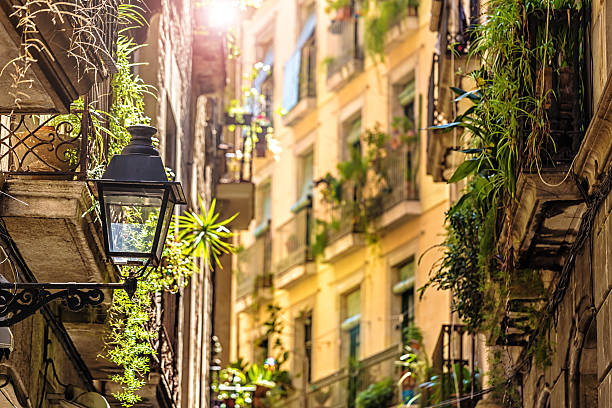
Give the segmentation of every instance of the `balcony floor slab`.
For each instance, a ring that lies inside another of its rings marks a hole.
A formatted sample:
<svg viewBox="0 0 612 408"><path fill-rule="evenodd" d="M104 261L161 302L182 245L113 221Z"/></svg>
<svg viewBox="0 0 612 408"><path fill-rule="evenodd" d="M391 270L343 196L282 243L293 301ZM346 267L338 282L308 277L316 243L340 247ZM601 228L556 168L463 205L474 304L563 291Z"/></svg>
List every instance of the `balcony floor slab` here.
<svg viewBox="0 0 612 408"><path fill-rule="evenodd" d="M0 200L0 214L9 233L15 242L21 254L39 282L101 282L110 281L113 274L111 265L105 261L101 230L101 225L95 221L93 212L87 212L93 204L84 181L37 180L16 178L5 181L4 190L9 196L3 196Z"/></svg>

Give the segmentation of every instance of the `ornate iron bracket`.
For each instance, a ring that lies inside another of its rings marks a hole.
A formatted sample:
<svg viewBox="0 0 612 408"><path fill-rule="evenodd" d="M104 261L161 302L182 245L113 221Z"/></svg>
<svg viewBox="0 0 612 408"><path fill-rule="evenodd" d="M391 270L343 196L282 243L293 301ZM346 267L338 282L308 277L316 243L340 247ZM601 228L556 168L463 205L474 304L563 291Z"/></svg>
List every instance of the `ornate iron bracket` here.
<svg viewBox="0 0 612 408"><path fill-rule="evenodd" d="M11 326L34 314L39 309L53 300L62 299L71 310L77 311L86 306L93 306L101 304L105 297L103 289L124 289L131 297L136 290L136 279L128 278L122 283L10 283L4 282L0 283L0 327L6 327Z"/></svg>

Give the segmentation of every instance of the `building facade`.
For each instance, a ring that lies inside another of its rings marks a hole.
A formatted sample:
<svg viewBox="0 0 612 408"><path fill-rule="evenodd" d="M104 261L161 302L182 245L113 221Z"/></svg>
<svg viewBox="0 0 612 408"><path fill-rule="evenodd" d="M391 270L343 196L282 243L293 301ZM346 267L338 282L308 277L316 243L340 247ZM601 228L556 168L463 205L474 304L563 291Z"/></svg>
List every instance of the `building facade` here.
<svg viewBox="0 0 612 408"><path fill-rule="evenodd" d="M436 247L444 237L444 215L449 205L449 186L434 182L426 172L428 161L427 118L431 63L436 50L436 35L429 30L431 2L425 1L404 7L391 19L378 48L372 45L372 33L367 27L377 10L365 11L360 1L334 11L326 1L267 1L240 26L240 54L234 80L241 85L235 95L239 100L244 89L257 103L245 112L274 129L272 136L260 133L254 143L251 178L255 185L255 219L238 238L240 249L234 260L235 281L230 362L239 358L261 365L267 356L278 357L278 338L290 357L282 366L291 372L296 390L289 399L291 406L354 406L355 394L386 377L398 380L402 372L394 362L404 353L403 345L410 343L410 329L417 327L422 334L424 351L440 367L450 338L457 339L453 348L463 348L467 361L482 367L469 338L451 313L449 292L427 291L421 299L417 289L425 284L441 253ZM371 155L377 156L367 164L382 171L365 175L358 181L344 170ZM280 334L267 331L271 305L279 307ZM340 199L328 199L334 181L342 180ZM228 131L224 137L238 141L245 134ZM377 134L382 140L376 149L372 145Z"/></svg>

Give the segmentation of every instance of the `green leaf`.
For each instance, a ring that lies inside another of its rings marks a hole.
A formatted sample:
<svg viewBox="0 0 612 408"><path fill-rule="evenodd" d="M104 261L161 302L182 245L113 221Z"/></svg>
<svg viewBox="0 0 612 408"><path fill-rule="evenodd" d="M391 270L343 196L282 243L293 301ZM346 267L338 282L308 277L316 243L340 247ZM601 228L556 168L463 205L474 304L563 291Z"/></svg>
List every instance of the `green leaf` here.
<svg viewBox="0 0 612 408"><path fill-rule="evenodd" d="M448 183L455 183L467 177L475 172L478 168L479 160L474 159L470 159L463 162L457 169L453 175L449 180Z"/></svg>

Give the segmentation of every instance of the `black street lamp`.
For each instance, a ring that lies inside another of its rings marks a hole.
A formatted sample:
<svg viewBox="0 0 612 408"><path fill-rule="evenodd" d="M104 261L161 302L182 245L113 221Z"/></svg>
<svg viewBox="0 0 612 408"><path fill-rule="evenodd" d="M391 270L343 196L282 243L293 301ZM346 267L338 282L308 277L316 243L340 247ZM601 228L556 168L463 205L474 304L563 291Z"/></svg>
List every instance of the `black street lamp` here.
<svg viewBox="0 0 612 408"><path fill-rule="evenodd" d="M88 305L98 305L104 301L104 289L125 289L131 297L136 289L137 279L145 275L147 267L158 267L175 205L187 204L181 183L168 180L159 152L152 146L152 138L156 131L154 127L143 125L128 126L131 137L131 141L120 154L113 157L101 179L90 181L90 186L99 199L106 255L113 264L140 267L127 275L122 283L76 283L0 282L0 327L10 326L26 318L51 301L61 298L71 310L79 310Z"/></svg>
<svg viewBox="0 0 612 408"><path fill-rule="evenodd" d="M113 157L101 179L95 182L100 204L105 250L112 262L117 265L158 266L175 205L187 203L180 182L169 181L159 153L152 145L152 136L157 132L153 126L138 125L127 128L131 135L131 143L118 155Z"/></svg>

